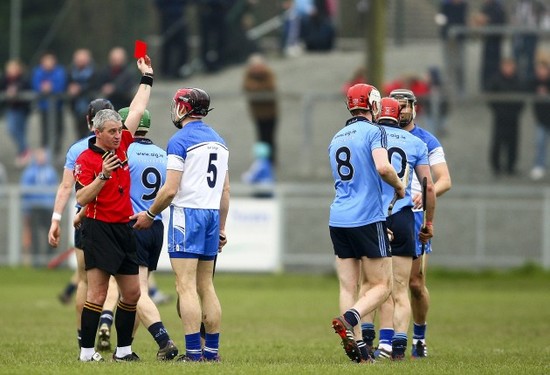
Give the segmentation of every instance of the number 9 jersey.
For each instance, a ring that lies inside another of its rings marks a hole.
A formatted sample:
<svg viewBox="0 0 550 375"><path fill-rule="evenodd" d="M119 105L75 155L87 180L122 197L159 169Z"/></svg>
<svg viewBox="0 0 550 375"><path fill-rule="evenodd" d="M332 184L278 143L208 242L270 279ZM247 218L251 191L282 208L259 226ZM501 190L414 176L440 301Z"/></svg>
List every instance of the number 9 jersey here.
<svg viewBox="0 0 550 375"><path fill-rule="evenodd" d="M229 152L223 139L211 128L199 120L185 124L183 128L176 132L169 141L167 147L167 169L181 171L183 174L178 192L171 203L177 207L203 209L212 209L219 210L224 183L228 168Z"/></svg>
<svg viewBox="0 0 550 375"><path fill-rule="evenodd" d="M128 149L128 156L131 180L130 196L134 213L148 210L151 206L160 188L164 184L166 177L166 167L167 159L166 152L154 144L149 138L138 138L136 137ZM157 215L156 220L161 220L161 214Z"/></svg>

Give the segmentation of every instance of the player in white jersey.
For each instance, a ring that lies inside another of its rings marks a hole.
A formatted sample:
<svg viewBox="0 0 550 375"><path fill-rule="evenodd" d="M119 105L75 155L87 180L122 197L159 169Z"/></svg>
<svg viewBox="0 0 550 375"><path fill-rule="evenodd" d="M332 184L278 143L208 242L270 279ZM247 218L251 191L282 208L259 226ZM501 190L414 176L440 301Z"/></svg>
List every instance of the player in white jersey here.
<svg viewBox="0 0 550 375"><path fill-rule="evenodd" d="M196 88L183 88L176 92L173 99L171 114L174 125L179 129L168 142L167 151L168 156L166 182L161 188L149 210L138 213L131 217L136 220L135 228L142 229L150 226L157 214L170 206L170 215L168 231L168 250L172 267L176 275L176 282L180 305L181 317L185 334L186 353L178 357L178 361L219 361L218 357L221 316L221 308L213 283L214 258L226 243L225 224L229 207L229 184L228 163L229 153L224 141L214 130L201 120L209 113L210 97L204 90ZM201 320L206 328L204 347L202 347L200 332Z"/></svg>
<svg viewBox="0 0 550 375"><path fill-rule="evenodd" d="M405 89L397 89L390 92L390 97L397 99L402 106L401 113L401 125L403 129L408 131L424 141L428 148L428 158L434 182L435 192L437 199L451 188L451 179L443 148L437 138L427 131L417 126L414 122L416 110L416 97L412 91ZM432 251L430 242L426 244L424 254L422 254L422 244L417 240L417 257L413 262L409 286L411 293L411 305L414 324L412 356L420 358L427 356L427 348L425 340L427 315L430 301L429 294L426 284L426 269L428 261L428 254ZM419 233L422 222L422 208L421 189L418 177L413 175L412 191L416 223L415 231Z"/></svg>
<svg viewBox="0 0 550 375"><path fill-rule="evenodd" d="M329 146L329 158L335 185L335 198L330 208L329 229L335 255L336 268L339 280L339 304L341 315L332 320L333 329L340 337L346 354L352 361L362 362L371 360L362 341L356 342L355 330L359 327L361 317L379 307L389 297L391 290L391 254L387 237L384 212L382 202L382 180L390 184L399 198L405 197L405 189L396 172L389 162L386 147L386 136L384 130L372 123L380 108L380 94L375 87L365 84L351 86L347 93L347 107L353 117L346 122L346 126L335 134ZM361 273L365 274L371 286L364 294L358 296L358 287Z"/></svg>
<svg viewBox="0 0 550 375"><path fill-rule="evenodd" d="M156 270L163 243L164 227L161 215L157 215L151 227L145 230L135 231L137 259L139 267L139 275L141 295L137 305L138 318L134 327L134 337L140 322L145 326L159 347L157 354L157 360L170 360L176 357L178 353L178 349L170 338L167 330L162 322L159 311L149 294L148 280L150 273ZM145 109L134 136L134 142L130 144L127 151L131 182L130 197L134 213L146 210L150 207L158 191L165 181L166 173L166 152L146 137L151 124L150 112ZM124 124L129 112L129 108L125 107L118 111Z"/></svg>
<svg viewBox="0 0 550 375"><path fill-rule="evenodd" d="M429 222L433 221L435 205L435 196L428 161L428 154L426 144L415 136L399 127L400 105L396 99L386 97L381 99L381 111L377 122L385 130L387 137L388 156L398 175L407 186L405 198L394 201L394 189L387 184L383 184L383 204L387 212L387 225L392 234L391 244L393 277L392 298L388 298L379 308L380 340L378 348L374 353L374 357L389 357L393 360L404 360L408 341L407 334L410 322L411 308L408 284L413 260L416 256L415 227L411 189L412 171L422 178L427 178L427 218ZM430 227L427 233L421 233L422 241L427 242L433 234ZM374 331L374 314L369 314L368 318L363 321L371 324ZM363 337L368 347L372 342L368 337ZM369 285L366 281L362 288L368 289ZM366 329L366 324L362 323L362 328Z"/></svg>
<svg viewBox="0 0 550 375"><path fill-rule="evenodd" d="M49 244L56 248L59 244L61 233L61 221L62 213L65 209L75 184L73 172L76 160L82 151L88 149L88 141L94 134L92 131L89 136L83 138L73 144L67 151L62 180L57 190L48 238ZM76 277L70 278L77 280L75 303L77 318L77 335L80 348L81 322L81 316L83 307L86 300L87 288L87 280L84 261L84 255L81 244L81 229L79 224L81 219L78 214L75 219L74 245L77 267L75 271ZM98 350L110 350L111 346L110 341L110 330L113 320L113 312L118 301L118 291L115 279L111 277L109 285L109 290L103 310L101 314L98 343ZM93 128L92 120L97 112L103 109L114 109L112 104L108 99L98 98L90 102L86 116L87 123L90 130ZM84 213L80 206L77 203L77 212Z"/></svg>

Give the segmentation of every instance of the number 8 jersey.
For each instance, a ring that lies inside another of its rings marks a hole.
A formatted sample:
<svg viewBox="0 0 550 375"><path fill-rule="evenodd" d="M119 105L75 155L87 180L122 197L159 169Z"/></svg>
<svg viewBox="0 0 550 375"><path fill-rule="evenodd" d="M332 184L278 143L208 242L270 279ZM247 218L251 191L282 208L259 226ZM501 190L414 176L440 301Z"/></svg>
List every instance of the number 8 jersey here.
<svg viewBox="0 0 550 375"><path fill-rule="evenodd" d="M375 125L366 118L358 116L348 120L345 127L334 136L328 149L330 162L335 185L335 198L330 209L329 225L333 227L358 227L381 221L385 221L386 217L382 205L382 181L377 171L372 155L372 151L377 148L386 147L386 139L385 132L379 126Z"/></svg>
<svg viewBox="0 0 550 375"><path fill-rule="evenodd" d="M219 210L223 187L228 167L229 153L224 141L214 130L201 121L194 121L187 124L173 135L167 146L167 169L175 170L183 172L179 189L171 204L177 207L204 209L214 209Z"/></svg>

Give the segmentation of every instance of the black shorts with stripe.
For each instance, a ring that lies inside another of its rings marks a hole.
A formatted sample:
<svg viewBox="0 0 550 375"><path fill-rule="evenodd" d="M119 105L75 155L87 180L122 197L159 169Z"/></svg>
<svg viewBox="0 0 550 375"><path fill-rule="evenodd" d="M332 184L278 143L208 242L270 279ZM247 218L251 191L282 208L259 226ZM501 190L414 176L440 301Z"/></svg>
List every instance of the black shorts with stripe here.
<svg viewBox="0 0 550 375"><path fill-rule="evenodd" d="M120 274L127 275L134 275L139 273L137 258L134 230L128 223L108 223L94 219L87 218L82 225L82 244L85 258L86 270L98 268L112 275Z"/></svg>
<svg viewBox="0 0 550 375"><path fill-rule="evenodd" d="M385 222L376 222L364 226L348 228L340 227L329 227L335 255L341 259L350 258L361 259L362 257L373 258L391 257L392 255L389 244Z"/></svg>

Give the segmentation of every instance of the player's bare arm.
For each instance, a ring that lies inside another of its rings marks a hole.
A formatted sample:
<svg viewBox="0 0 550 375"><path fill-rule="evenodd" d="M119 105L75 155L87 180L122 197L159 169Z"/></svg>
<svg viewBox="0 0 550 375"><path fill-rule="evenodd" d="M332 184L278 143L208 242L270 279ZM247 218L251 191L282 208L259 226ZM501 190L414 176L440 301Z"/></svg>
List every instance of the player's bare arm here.
<svg viewBox="0 0 550 375"><path fill-rule="evenodd" d="M425 209L426 215L426 222L431 224L425 226L427 227L423 230L420 236L421 241L425 243L426 242L433 237L433 223L435 212L436 198L435 191L435 187L432 179L429 165L419 165L415 167L415 172L421 182L426 177L426 205Z"/></svg>
<svg viewBox="0 0 550 375"><path fill-rule="evenodd" d="M431 168L434 177L434 181L435 191L436 197L439 197L451 189L452 185L450 174L447 163L439 163L431 166Z"/></svg>
<svg viewBox="0 0 550 375"><path fill-rule="evenodd" d="M430 166L433 176L435 196L438 198L451 189L452 185L451 179L447 163L438 163ZM421 195L419 192L412 197L415 210L416 209L422 209Z"/></svg>
<svg viewBox="0 0 550 375"><path fill-rule="evenodd" d="M53 247L57 247L59 243L61 230L60 229L60 225L61 215L64 211L67 203L71 194L71 191L74 186L74 179L72 170L67 169L65 168L63 172L62 180L57 190L51 223L48 235L48 242Z"/></svg>
<svg viewBox="0 0 550 375"><path fill-rule="evenodd" d="M220 203L220 235L219 252L221 252L223 247L227 244L227 238L225 230L225 226L228 213L229 209L230 193L229 174L227 171L226 175Z"/></svg>

